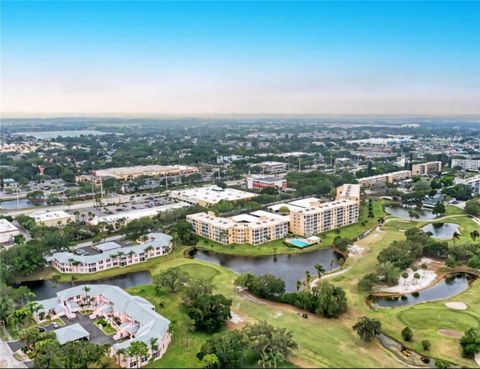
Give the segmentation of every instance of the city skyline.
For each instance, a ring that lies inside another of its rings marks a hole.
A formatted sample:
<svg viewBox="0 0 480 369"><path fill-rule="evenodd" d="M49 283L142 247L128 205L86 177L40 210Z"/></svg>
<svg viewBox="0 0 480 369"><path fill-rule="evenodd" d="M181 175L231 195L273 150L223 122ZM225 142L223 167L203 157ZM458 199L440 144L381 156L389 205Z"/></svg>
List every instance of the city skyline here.
<svg viewBox="0 0 480 369"><path fill-rule="evenodd" d="M373 115L478 115L480 95L480 26L480 4L473 2L346 2L257 3L123 2L24 2L3 1L2 5L1 48L1 111L3 116L66 115L192 115L196 114Z"/></svg>

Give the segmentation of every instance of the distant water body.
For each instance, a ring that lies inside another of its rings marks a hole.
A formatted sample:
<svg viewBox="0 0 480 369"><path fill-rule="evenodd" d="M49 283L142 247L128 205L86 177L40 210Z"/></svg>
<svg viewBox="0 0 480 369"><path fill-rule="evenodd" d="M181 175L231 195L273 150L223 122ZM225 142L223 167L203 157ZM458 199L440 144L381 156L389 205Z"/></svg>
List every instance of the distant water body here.
<svg viewBox="0 0 480 369"><path fill-rule="evenodd" d="M16 135L29 136L34 137L38 139L50 139L60 137L76 137L92 135L104 135L109 133L105 132L90 130L73 130L71 131L53 131L23 132L19 132L15 133Z"/></svg>

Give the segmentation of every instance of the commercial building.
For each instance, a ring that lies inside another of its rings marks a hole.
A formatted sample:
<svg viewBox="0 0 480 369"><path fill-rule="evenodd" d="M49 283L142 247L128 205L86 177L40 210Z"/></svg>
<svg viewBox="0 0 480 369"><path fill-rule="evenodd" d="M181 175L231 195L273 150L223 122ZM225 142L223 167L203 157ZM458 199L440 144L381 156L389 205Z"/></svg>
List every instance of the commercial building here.
<svg viewBox="0 0 480 369"><path fill-rule="evenodd" d="M252 193L230 188L223 188L213 185L209 186L182 190L170 191L170 197L178 200L192 204L197 204L201 206L208 207L213 205L223 200L233 202L246 200L250 200L257 196L257 194Z"/></svg>
<svg viewBox="0 0 480 369"><path fill-rule="evenodd" d="M18 228L7 220L5 219L0 219L0 244L12 242L15 236L20 234L20 232Z"/></svg>
<svg viewBox="0 0 480 369"><path fill-rule="evenodd" d="M147 165L145 166L139 166L123 167L104 169L94 171L94 176L99 177L109 177L127 181L140 177L145 176L151 177L168 176L187 175L199 172L198 168L189 166L177 165L170 166L152 165Z"/></svg>
<svg viewBox="0 0 480 369"><path fill-rule="evenodd" d="M429 175L433 175L439 173L441 173L442 169L442 162L440 161L431 161L433 162L429 162L417 164L413 164L412 167L412 175L416 176Z"/></svg>
<svg viewBox="0 0 480 369"><path fill-rule="evenodd" d="M472 189L472 196L476 196L480 195L480 175L476 175L476 176L464 179L460 179L456 180L456 183L460 184L464 184L470 186Z"/></svg>
<svg viewBox="0 0 480 369"><path fill-rule="evenodd" d="M360 202L360 185L356 184L345 184L336 188L336 199L338 200L343 199L350 200L358 202Z"/></svg>
<svg viewBox="0 0 480 369"><path fill-rule="evenodd" d="M468 159L452 159L451 166L452 168L457 167L461 167L462 169L469 170L477 171L480 170L480 160Z"/></svg>
<svg viewBox="0 0 480 369"><path fill-rule="evenodd" d="M41 211L32 214L31 216L37 224L45 226L49 226L51 227L64 225L70 222L75 222L75 217L69 214L64 211Z"/></svg>
<svg viewBox="0 0 480 369"><path fill-rule="evenodd" d="M278 188L276 189L285 190L287 187L287 180L283 178L276 177L270 176L255 175L251 175L246 177L247 185L247 189L261 189L269 187Z"/></svg>
<svg viewBox="0 0 480 369"><path fill-rule="evenodd" d="M405 180L411 178L412 173L407 170L402 170L404 171L399 171L372 176L360 178L357 181L363 186L368 186L379 183L385 183L387 182L392 183L398 181Z"/></svg>
<svg viewBox="0 0 480 369"><path fill-rule="evenodd" d="M89 223L96 225L100 223L105 223L113 225L120 223L122 226L134 220L146 217L152 217L158 215L159 213L171 211L182 208L190 206L190 205L184 202L179 202L177 203L169 204L165 205L142 209L127 211L120 212L115 214L102 216L97 216L92 219Z"/></svg>
<svg viewBox="0 0 480 369"><path fill-rule="evenodd" d="M262 169L264 173L271 174L275 174L287 172L288 164L284 162L272 161L266 161L254 165L256 166L260 166Z"/></svg>
<svg viewBox="0 0 480 369"><path fill-rule="evenodd" d="M38 322L65 317L69 319L75 319L77 314L84 310L92 311L88 318L95 320L101 318L106 319L116 332L112 337L117 342L112 345L109 354L116 359L120 366L128 368L140 367L146 365L150 360L161 358L166 351L171 340L171 334L169 328L170 321L155 312L155 306L143 298L129 294L117 286L98 284L87 284L65 289L56 293L56 297L44 300L38 301L40 309L34 313L34 319ZM77 323L76 323L55 331L60 344L81 339L89 339L89 333ZM148 348L147 356L140 357L137 365L137 358L128 356L124 351L134 342L144 342ZM157 345L151 345L152 341L156 341Z"/></svg>
<svg viewBox="0 0 480 369"><path fill-rule="evenodd" d="M275 240L284 238L288 233L289 217L270 213L263 211L258 211L250 214L242 214L228 218L218 217L212 212L187 215L187 221L191 223L197 235L210 239L223 244L249 244L256 245Z"/></svg>
<svg viewBox="0 0 480 369"><path fill-rule="evenodd" d="M50 256L44 257L46 261L61 273L93 273L117 267L123 267L134 264L140 263L152 258L168 254L172 248L172 238L166 234L160 233L151 233L147 235L147 240L140 245L124 247L113 242L104 243L96 246L97 250L101 252L94 255L80 255L70 252L56 252Z"/></svg>

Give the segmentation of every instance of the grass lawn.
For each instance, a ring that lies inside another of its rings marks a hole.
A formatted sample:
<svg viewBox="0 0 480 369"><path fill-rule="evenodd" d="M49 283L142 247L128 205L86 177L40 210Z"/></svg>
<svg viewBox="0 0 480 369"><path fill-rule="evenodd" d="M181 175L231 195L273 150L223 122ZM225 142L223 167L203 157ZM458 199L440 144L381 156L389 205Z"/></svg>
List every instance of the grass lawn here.
<svg viewBox="0 0 480 369"><path fill-rule="evenodd" d="M101 320L102 319L97 319L94 323L98 328L102 330L105 334L110 336L115 334L117 332L107 320L107 324L103 326L104 325L99 324L99 320Z"/></svg>
<svg viewBox="0 0 480 369"><path fill-rule="evenodd" d="M177 258L160 264L152 271L155 273L170 267L181 267L189 273L193 273L197 276L211 279L216 287L216 291L233 300L232 308L245 322L267 321L271 324L291 330L300 348L289 360L297 366L310 367L397 367L401 366L390 354L375 343L369 344L362 341L358 338L351 328L354 323L353 319L324 319L309 314L309 319L304 319L298 315L296 310L287 305L268 304L255 302L236 292L233 283L236 277L233 272L220 266L203 262L198 260ZM172 346L168 350L164 357L149 366L154 367L193 367L198 366L198 361L195 356L202 344L209 336L203 334L189 331L186 322L186 314L178 296L163 292L157 293L152 286L141 286L128 289L130 293L140 295L154 303L158 311L172 322L173 336Z"/></svg>
<svg viewBox="0 0 480 369"><path fill-rule="evenodd" d="M57 318L59 319L49 320L38 325L41 327L45 327L50 325L55 322L56 323L61 327L65 326L65 324L62 319L61 319Z"/></svg>

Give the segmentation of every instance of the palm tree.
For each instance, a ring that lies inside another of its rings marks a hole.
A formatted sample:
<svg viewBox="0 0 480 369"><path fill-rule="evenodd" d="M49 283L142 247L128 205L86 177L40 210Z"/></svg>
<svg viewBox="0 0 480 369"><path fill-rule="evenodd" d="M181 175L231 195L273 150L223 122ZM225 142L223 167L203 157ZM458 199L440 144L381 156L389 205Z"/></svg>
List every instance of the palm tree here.
<svg viewBox="0 0 480 369"><path fill-rule="evenodd" d="M415 284L417 284L418 280L421 278L419 273L415 273L414 276L415 282L416 280Z"/></svg>
<svg viewBox="0 0 480 369"><path fill-rule="evenodd" d="M306 278L305 280L307 289L310 289L310 285L311 275L310 271L306 270L308 271L305 271Z"/></svg>
<svg viewBox="0 0 480 369"><path fill-rule="evenodd" d="M129 256L130 260L131 263L133 260L133 255L135 255L135 251L131 250L132 251L129 251L127 255Z"/></svg>
<svg viewBox="0 0 480 369"><path fill-rule="evenodd" d="M85 298L88 299L88 293L91 289L90 287L86 286L84 286L83 289L84 292L85 290Z"/></svg>
<svg viewBox="0 0 480 369"><path fill-rule="evenodd" d="M302 283L301 281L296 281L296 288L297 292L300 290Z"/></svg>
<svg viewBox="0 0 480 369"><path fill-rule="evenodd" d="M78 278L78 277L74 275L72 275L71 278L71 282L72 286L74 286L74 282L79 279Z"/></svg>
<svg viewBox="0 0 480 369"><path fill-rule="evenodd" d="M477 240L475 239L479 237L480 237L480 232L476 230L475 230L471 232L470 235L473 241Z"/></svg>
<svg viewBox="0 0 480 369"><path fill-rule="evenodd" d="M149 252L154 250L154 247L151 245L147 246L144 250L148 255L149 253Z"/></svg>
<svg viewBox="0 0 480 369"><path fill-rule="evenodd" d="M402 273L402 277L404 280L404 285L406 285L406 281L409 275L407 271L405 271Z"/></svg>
<svg viewBox="0 0 480 369"><path fill-rule="evenodd" d="M325 269L322 264L318 263L317 262L314 266L317 272L318 276L319 280L324 272L325 274Z"/></svg>
<svg viewBox="0 0 480 369"><path fill-rule="evenodd" d="M458 232L454 232L452 236L452 239L454 243L454 245L456 244L456 240L459 240L460 238L460 234Z"/></svg>
<svg viewBox="0 0 480 369"><path fill-rule="evenodd" d="M152 353L152 358L153 356L153 352L157 351L159 346L158 343L158 338L152 337L150 340L150 346Z"/></svg>

